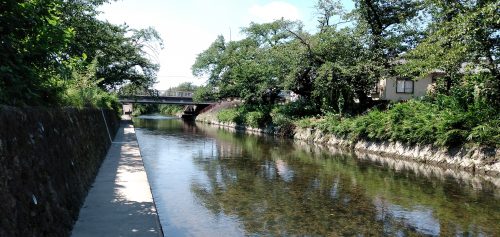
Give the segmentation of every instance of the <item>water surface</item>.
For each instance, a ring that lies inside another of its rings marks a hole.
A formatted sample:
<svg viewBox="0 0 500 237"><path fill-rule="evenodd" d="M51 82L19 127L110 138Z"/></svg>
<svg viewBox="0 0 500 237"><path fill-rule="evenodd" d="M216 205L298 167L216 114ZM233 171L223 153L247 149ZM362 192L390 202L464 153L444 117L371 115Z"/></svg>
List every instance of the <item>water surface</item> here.
<svg viewBox="0 0 500 237"><path fill-rule="evenodd" d="M322 149L316 146L300 145L287 140L241 134L199 124L189 124L177 119L154 116L148 116L134 119L141 150L163 229L166 236L439 236L500 236L500 192L497 178L475 176L404 161L389 160L385 158Z"/></svg>

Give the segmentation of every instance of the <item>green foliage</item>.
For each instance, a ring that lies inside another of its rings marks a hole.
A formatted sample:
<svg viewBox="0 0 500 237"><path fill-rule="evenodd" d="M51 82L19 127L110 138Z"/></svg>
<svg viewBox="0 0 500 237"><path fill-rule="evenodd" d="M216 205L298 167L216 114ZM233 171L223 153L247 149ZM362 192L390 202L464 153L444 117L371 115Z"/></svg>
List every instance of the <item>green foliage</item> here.
<svg viewBox="0 0 500 237"><path fill-rule="evenodd" d="M193 92L197 90L198 86L194 85L190 82L184 82L174 87L169 89L169 90L174 91L191 92Z"/></svg>
<svg viewBox="0 0 500 237"><path fill-rule="evenodd" d="M284 127L293 126L293 120L283 114L276 112L275 113L273 109L273 112L270 114L272 123L275 127Z"/></svg>
<svg viewBox="0 0 500 237"><path fill-rule="evenodd" d="M318 125L317 124L314 120L314 118L304 118L302 119L301 119L294 121L294 123L297 127L304 128L314 128Z"/></svg>
<svg viewBox="0 0 500 237"><path fill-rule="evenodd" d="M60 59L63 55L62 51L66 49L68 41L72 40L74 36L73 28L64 26L61 9L62 1L2 1L0 11L0 103L14 105L41 104L45 103L59 104L63 89L59 79L67 79L63 74L57 79L53 76L57 71L64 70L64 65L60 63Z"/></svg>
<svg viewBox="0 0 500 237"><path fill-rule="evenodd" d="M467 137L467 141L474 142L478 142L476 143L492 146L499 146L500 136L500 119L496 119L476 126L472 129Z"/></svg>
<svg viewBox="0 0 500 237"><path fill-rule="evenodd" d="M327 116L315 125L322 130L353 140L365 139L372 140L388 140L414 144L434 144L439 146L452 147L462 145L467 142L479 144L496 146L500 145L499 141L500 131L497 126L500 121L500 117L494 108L481 107L481 111L474 109L466 111L457 108L454 106L462 106L455 102L453 98L448 96L443 96L435 100L439 100L439 105L425 101L412 101L396 104L386 111L373 110L365 115L351 118L340 118L336 115ZM298 126L311 126L308 123L302 122Z"/></svg>
<svg viewBox="0 0 500 237"><path fill-rule="evenodd" d="M64 105L87 106L110 106L113 96L104 94L104 90L99 90L96 85L102 89L110 89L124 83L133 83L148 88L154 83L158 66L154 61L155 45L163 46L157 31L151 28L136 30L130 29L126 26L116 26L96 18L99 13L96 8L108 0L76 1L48 0L40 1L15 1L7 0L1 2L0 15L0 98L0 103L12 105L38 105L59 106ZM93 77L82 77L82 68L91 66L95 68Z"/></svg>
<svg viewBox="0 0 500 237"><path fill-rule="evenodd" d="M232 123L241 124L244 122L244 118L241 113L238 109L222 109L224 110L220 110L217 114L217 117L218 121L226 123Z"/></svg>
<svg viewBox="0 0 500 237"><path fill-rule="evenodd" d="M283 104L281 104L275 105L272 111L275 114L281 114L286 117L292 119L297 119L308 116L314 116L319 114L320 112L318 106L310 101L304 100L305 99L301 99L296 101Z"/></svg>
<svg viewBox="0 0 500 237"><path fill-rule="evenodd" d="M389 2L381 1L357 1L357 9L348 15L337 1L318 1L320 29L318 33L311 35L304 31L301 22L293 22L281 20L261 24L251 23L249 27L242 29L247 37L239 41L228 42L221 36L206 50L199 55L193 67L193 74L197 76L208 76L208 85L218 89L217 98L239 97L247 104L274 105L278 96L284 90L291 90L316 107L316 113L321 112L347 113L354 114L362 112L369 106L369 92L380 77L392 72L390 62L391 58L405 52L415 44L416 32L415 27L409 27L420 11L419 4L410 0L401 0ZM339 18L353 23L348 27L340 28L332 21Z"/></svg>
<svg viewBox="0 0 500 237"><path fill-rule="evenodd" d="M116 96L105 91L98 86L101 80L96 79L96 62L95 62L80 70L75 70L72 76L72 80L69 80L62 100L63 104L81 108L84 107L105 108L118 110L118 99Z"/></svg>
<svg viewBox="0 0 500 237"><path fill-rule="evenodd" d="M245 125L247 125L254 128L258 128L263 127L266 121L265 120L265 116L263 112L259 111L253 111L245 114Z"/></svg>
<svg viewBox="0 0 500 237"><path fill-rule="evenodd" d="M144 85L140 85L133 83L128 83L120 87L117 93L120 96L134 96L141 95L152 96L156 96L158 95L158 91L149 87Z"/></svg>
<svg viewBox="0 0 500 237"><path fill-rule="evenodd" d="M426 6L432 19L429 23L429 27L426 38L412 50L402 56L406 63L399 65L396 69L401 75L417 77L425 75L438 69L445 73L445 80L443 84L438 84L438 91L446 93L455 86L468 82L471 76L474 77L478 74L482 74L483 80L482 89L489 91L483 95L489 100L491 105L500 107L500 88L498 82L500 74L499 67L500 60L499 39L500 22L498 16L500 9L499 1L472 1L468 2L435 0L428 0Z"/></svg>
<svg viewBox="0 0 500 237"><path fill-rule="evenodd" d="M159 111L158 106L157 104L135 104L133 108L132 116L137 116L145 114L149 114L156 113Z"/></svg>
<svg viewBox="0 0 500 237"><path fill-rule="evenodd" d="M291 119L287 116L278 112L277 112L276 108L273 108L272 112L270 114L271 120L270 122L274 128L278 135L285 136L289 136L293 134L293 131L296 126L293 121L292 119Z"/></svg>
<svg viewBox="0 0 500 237"><path fill-rule="evenodd" d="M193 101L197 102L208 101L216 101L215 90L212 86L208 85L205 85L207 86L201 86L197 88L196 89L193 94Z"/></svg>
<svg viewBox="0 0 500 237"><path fill-rule="evenodd" d="M294 39L293 34L290 33L290 29L301 30L301 24L297 22L291 22L283 20L278 20L270 23L258 24L253 23L242 31L248 36L240 41L226 42L222 36L218 37L207 50L198 55L196 61L192 67L193 74L200 77L204 76L208 77L208 85L212 88L218 88L215 92L217 98L226 98L235 97L243 99L246 104L254 105L259 104L274 104L276 101L280 92L284 87L283 82L287 74L289 62L293 54L287 51L288 47L288 43Z"/></svg>
<svg viewBox="0 0 500 237"><path fill-rule="evenodd" d="M193 67L193 75L209 77L208 86L198 94L202 97L212 93L216 98L239 97L245 102L245 106L237 111L223 112L221 116L228 120L244 122L250 112L263 111L263 121L277 125L293 123L301 127L313 127L351 139L388 140L417 144L435 144L439 146L458 146L468 143L498 145L498 125L500 105L499 38L500 23L498 16L500 6L498 1L398 0L355 0L355 9L347 13L337 1L319 0L317 4L319 26L317 33L311 34L304 31L300 22L290 22L282 20L261 24L251 23L249 27L242 29L246 36L243 40L228 42L221 36L206 50L199 55ZM381 78L402 76L414 79L431 75L437 82L433 91L424 100L392 105L386 112L369 107L374 104L370 97L370 91ZM278 104L276 98L284 90L290 90L299 95L301 100L283 105Z"/></svg>
<svg viewBox="0 0 500 237"><path fill-rule="evenodd" d="M183 112L183 106L181 105L159 105L159 110L161 114L166 115L175 115L181 112Z"/></svg>
<svg viewBox="0 0 500 237"><path fill-rule="evenodd" d="M247 106L242 106L237 108L227 109L220 110L217 115L217 119L222 122L229 123L235 123L239 125L243 125L255 128L263 128L266 124L270 122L270 117L268 114L267 109L257 107Z"/></svg>

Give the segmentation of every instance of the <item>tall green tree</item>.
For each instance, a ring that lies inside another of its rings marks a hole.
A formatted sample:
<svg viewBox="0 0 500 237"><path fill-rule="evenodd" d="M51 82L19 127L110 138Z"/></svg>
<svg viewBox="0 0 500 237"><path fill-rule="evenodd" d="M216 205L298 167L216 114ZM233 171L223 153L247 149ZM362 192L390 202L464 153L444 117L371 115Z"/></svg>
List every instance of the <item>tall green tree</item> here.
<svg viewBox="0 0 500 237"><path fill-rule="evenodd" d="M66 26L62 23L62 7L65 2L56 0L28 1L2 0L0 14L0 103L19 104L56 103L59 99L58 95L63 88L57 81L52 79L52 75L57 74L63 69L63 65L60 63L68 44L74 37L74 29Z"/></svg>
<svg viewBox="0 0 500 237"><path fill-rule="evenodd" d="M432 21L424 41L403 57L408 62L398 67L400 74L417 77L427 74L435 70L440 70L445 73L444 84L438 88L447 93L454 87L473 83L483 89L481 93L493 104L500 108L500 75L499 71L500 59L500 22L499 18L500 12L500 3L496 1L483 0L479 1L462 1L428 0L426 5L429 10ZM482 80L476 81L467 80L483 74Z"/></svg>
<svg viewBox="0 0 500 237"><path fill-rule="evenodd" d="M293 27L302 28L299 23L282 20L278 20L273 22L261 24L252 23L249 27L242 30L247 36L245 39L226 43L222 36L218 37L214 43L205 51L200 54L192 68L194 76L208 76L208 82L212 87L217 88L219 97L239 97L251 104L273 104L284 86L283 82L290 69L286 62L289 58L286 52L289 43L294 40L294 36L290 32L289 27Z"/></svg>
<svg viewBox="0 0 500 237"><path fill-rule="evenodd" d="M159 65L150 55L162 47L162 42L158 33L152 28L137 30L131 29L127 26L116 26L97 18L99 12L95 9L108 0L77 0L73 1L59 0L28 0L22 1L2 0L0 11L0 76L0 103L15 105L56 105L64 103L62 96L72 80L76 80L73 72L83 70L96 61L96 75L93 80L97 81L102 89L110 89L125 83L131 83L145 87L150 87L155 81Z"/></svg>

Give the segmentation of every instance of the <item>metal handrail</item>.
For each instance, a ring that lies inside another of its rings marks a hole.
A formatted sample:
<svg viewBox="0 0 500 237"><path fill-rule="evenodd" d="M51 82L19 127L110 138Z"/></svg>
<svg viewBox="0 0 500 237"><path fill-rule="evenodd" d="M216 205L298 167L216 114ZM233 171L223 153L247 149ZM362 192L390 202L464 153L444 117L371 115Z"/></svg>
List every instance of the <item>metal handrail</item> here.
<svg viewBox="0 0 500 237"><path fill-rule="evenodd" d="M193 96L193 92L183 91L174 91L164 90L162 91L158 91L159 96L175 97L179 97L192 98Z"/></svg>
<svg viewBox="0 0 500 237"><path fill-rule="evenodd" d="M166 97L173 97L192 98L193 96L193 92L183 91L179 91L161 90L157 90L153 92L155 93L148 92L150 93L138 93L131 96L147 96Z"/></svg>

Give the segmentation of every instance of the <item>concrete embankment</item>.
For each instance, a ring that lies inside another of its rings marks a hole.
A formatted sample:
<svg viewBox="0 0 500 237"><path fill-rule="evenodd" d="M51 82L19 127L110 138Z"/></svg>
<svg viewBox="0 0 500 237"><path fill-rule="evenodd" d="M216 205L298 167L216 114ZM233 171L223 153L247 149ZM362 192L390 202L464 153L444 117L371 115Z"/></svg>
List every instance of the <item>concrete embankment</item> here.
<svg viewBox="0 0 500 237"><path fill-rule="evenodd" d="M111 139L119 124L117 116L111 111L103 111L96 109L78 109L66 108L58 109L36 108L19 108L0 106L0 236L68 236L77 217L81 206L111 143Z"/></svg>
<svg viewBox="0 0 500 237"><path fill-rule="evenodd" d="M293 138L297 140L301 140L324 145L345 147L360 151L381 155L388 158L402 159L449 168L455 168L472 172L494 176L500 176L500 150L489 147L481 147L477 146L468 148L464 147L448 149L429 145L415 145L386 141L380 142L361 140L354 142L347 139L340 138L332 134L325 133L319 130L307 128L295 128Z"/></svg>
<svg viewBox="0 0 500 237"><path fill-rule="evenodd" d="M468 148L464 147L450 149L432 146L433 145L414 145L388 141L380 142L361 140L355 142L338 137L332 134L325 133L319 130L308 128L297 128L293 129L290 135L294 140L300 141L304 141L316 144L337 147L343 147L358 151L365 153L370 153L384 156L388 159L400 159L443 167L469 171L473 173L484 174L492 176L500 176L500 148L482 147L477 146ZM216 120L216 111L200 115L196 121L211 124L217 126L221 126L251 133L256 133L275 134L280 133L272 128L251 128L242 126L232 123L223 123Z"/></svg>

